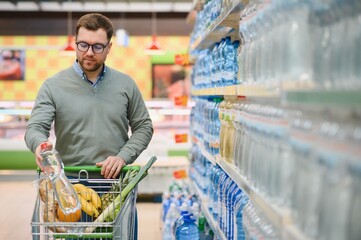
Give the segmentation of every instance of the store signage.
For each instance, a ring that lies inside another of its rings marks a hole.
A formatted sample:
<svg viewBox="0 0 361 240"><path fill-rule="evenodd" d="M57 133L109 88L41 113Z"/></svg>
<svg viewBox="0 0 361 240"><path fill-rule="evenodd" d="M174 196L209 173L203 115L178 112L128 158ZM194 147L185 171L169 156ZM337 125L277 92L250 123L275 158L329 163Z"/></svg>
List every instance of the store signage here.
<svg viewBox="0 0 361 240"><path fill-rule="evenodd" d="M182 169L183 170L177 170L173 172L173 175L175 179L185 179L187 177L187 173L186 170Z"/></svg>
<svg viewBox="0 0 361 240"><path fill-rule="evenodd" d="M188 141L188 134L175 134L175 142L178 143L184 143Z"/></svg>
<svg viewBox="0 0 361 240"><path fill-rule="evenodd" d="M188 102L188 96L177 96L179 97L175 97L174 100L174 105L177 106L187 106Z"/></svg>
<svg viewBox="0 0 361 240"><path fill-rule="evenodd" d="M187 54L176 54L175 57L175 64L180 65L186 66L190 65L189 55Z"/></svg>

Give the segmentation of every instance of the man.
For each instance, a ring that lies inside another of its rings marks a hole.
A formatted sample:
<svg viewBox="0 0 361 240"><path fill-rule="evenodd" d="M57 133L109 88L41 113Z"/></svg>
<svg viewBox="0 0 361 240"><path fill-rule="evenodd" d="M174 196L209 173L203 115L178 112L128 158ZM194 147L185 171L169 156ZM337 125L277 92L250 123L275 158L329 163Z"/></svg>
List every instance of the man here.
<svg viewBox="0 0 361 240"><path fill-rule="evenodd" d="M53 121L56 139L56 147L65 165L91 165L95 164L101 168L101 174L105 178L115 178L119 174L122 167L133 162L148 145L152 137L153 129L151 120L140 91L133 80L127 75L105 65L105 61L112 46L113 27L111 21L101 14L91 13L83 16L79 19L76 28L76 60L72 66L56 74L45 81L39 91L25 134L25 141L29 149L35 153L37 165L42 168L40 144L46 142L52 146L48 139ZM132 135L128 136L128 127L130 127Z"/></svg>

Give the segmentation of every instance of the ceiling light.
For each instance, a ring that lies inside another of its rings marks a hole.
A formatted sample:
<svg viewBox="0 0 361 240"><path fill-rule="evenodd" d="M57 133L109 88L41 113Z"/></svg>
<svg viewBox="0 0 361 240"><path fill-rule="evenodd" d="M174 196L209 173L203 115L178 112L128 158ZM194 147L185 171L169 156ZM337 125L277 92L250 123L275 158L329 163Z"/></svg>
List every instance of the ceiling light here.
<svg viewBox="0 0 361 240"><path fill-rule="evenodd" d="M105 3L101 2L85 2L84 5L84 10L87 11L93 11L98 12L103 11L107 8L105 8Z"/></svg>
<svg viewBox="0 0 361 240"><path fill-rule="evenodd" d="M35 2L31 2L19 1L17 4L17 10L20 11L37 11L39 10L39 6Z"/></svg>
<svg viewBox="0 0 361 240"><path fill-rule="evenodd" d="M174 2L173 5L173 11L176 12L188 12L192 10L192 5L193 5L192 3L182 2Z"/></svg>
<svg viewBox="0 0 361 240"><path fill-rule="evenodd" d="M57 2L41 2L40 5L41 10L44 11L61 11L60 9L61 7L59 3Z"/></svg>
<svg viewBox="0 0 361 240"><path fill-rule="evenodd" d="M156 10L154 9L152 9L152 25L152 41L149 43L148 44L145 49L145 53L148 55L159 55L164 54L164 53L159 42L157 41L156 32ZM153 1L153 5L151 6L154 6L154 0Z"/></svg>
<svg viewBox="0 0 361 240"><path fill-rule="evenodd" d="M16 6L12 3L9 1L5 1L7 2L0 2L0 10L3 11L9 11L16 10Z"/></svg>
<svg viewBox="0 0 361 240"><path fill-rule="evenodd" d="M62 50L60 53L60 55L65 56L73 56L74 52L75 52L75 48L73 46L73 37L71 33L72 31L72 13L70 10L68 13L68 38L67 45Z"/></svg>
<svg viewBox="0 0 361 240"><path fill-rule="evenodd" d="M164 54L164 52L161 47L160 43L157 41L156 36L157 35L153 35L152 37L152 41L147 45L145 49L145 53L149 55L160 55Z"/></svg>

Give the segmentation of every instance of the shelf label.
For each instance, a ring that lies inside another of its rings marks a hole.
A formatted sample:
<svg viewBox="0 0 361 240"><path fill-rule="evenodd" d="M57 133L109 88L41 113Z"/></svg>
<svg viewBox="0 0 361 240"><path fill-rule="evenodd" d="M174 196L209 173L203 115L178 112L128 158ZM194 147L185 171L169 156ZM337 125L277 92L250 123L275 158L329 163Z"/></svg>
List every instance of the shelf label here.
<svg viewBox="0 0 361 240"><path fill-rule="evenodd" d="M182 169L183 170L177 170L173 172L173 175L175 179L183 179L187 178L187 174L186 170Z"/></svg>
<svg viewBox="0 0 361 240"><path fill-rule="evenodd" d="M187 106L188 100L188 96L179 96L174 98L174 102L175 106Z"/></svg>
<svg viewBox="0 0 361 240"><path fill-rule="evenodd" d="M186 66L190 65L190 61L189 54L176 54L175 57L175 64L179 65Z"/></svg>
<svg viewBox="0 0 361 240"><path fill-rule="evenodd" d="M175 142L178 143L183 143L188 142L188 134L175 134Z"/></svg>

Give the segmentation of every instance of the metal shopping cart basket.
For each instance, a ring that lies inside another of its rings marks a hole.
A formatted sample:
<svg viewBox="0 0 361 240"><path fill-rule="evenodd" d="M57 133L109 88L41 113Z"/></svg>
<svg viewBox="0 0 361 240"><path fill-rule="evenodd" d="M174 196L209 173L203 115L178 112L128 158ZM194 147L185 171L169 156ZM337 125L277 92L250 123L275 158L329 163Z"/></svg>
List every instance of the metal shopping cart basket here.
<svg viewBox="0 0 361 240"><path fill-rule="evenodd" d="M119 213L114 216L114 220L109 222L94 222L92 217L84 213L82 213L81 219L76 222L44 221L44 213L47 214L45 208L49 206L41 200L39 192L36 201L31 223L33 240L48 239L105 239L134 239L135 234L136 208L137 185L128 195ZM114 200L117 195L120 194L120 190L114 190L114 184L120 184L118 179L111 180L109 179L90 179L88 172L100 172L100 168L92 166L84 166L80 167L64 167L65 172L78 172L78 178L68 180L73 183L81 183L95 190L100 197L104 194L108 194L109 198ZM127 166L122 169L121 174L125 175L127 171L135 169L139 171L140 166ZM85 230L90 227L96 230L89 233ZM39 182L43 179L39 172ZM52 199L55 199L54 196L48 196Z"/></svg>

